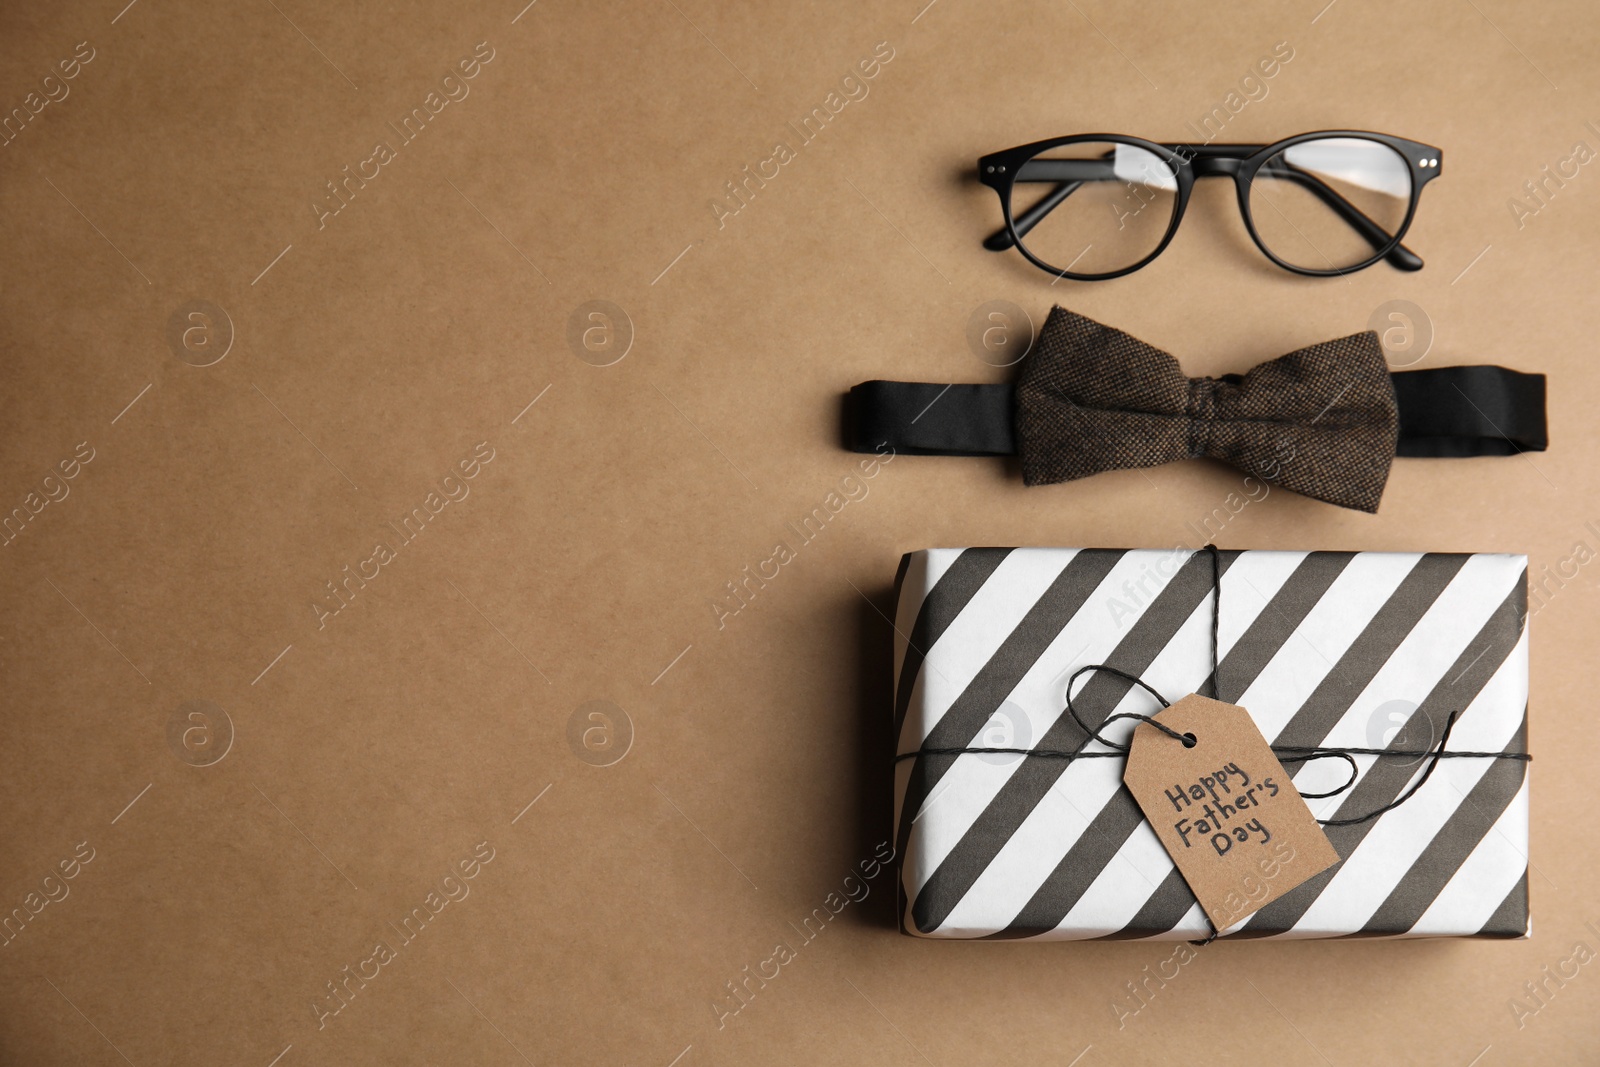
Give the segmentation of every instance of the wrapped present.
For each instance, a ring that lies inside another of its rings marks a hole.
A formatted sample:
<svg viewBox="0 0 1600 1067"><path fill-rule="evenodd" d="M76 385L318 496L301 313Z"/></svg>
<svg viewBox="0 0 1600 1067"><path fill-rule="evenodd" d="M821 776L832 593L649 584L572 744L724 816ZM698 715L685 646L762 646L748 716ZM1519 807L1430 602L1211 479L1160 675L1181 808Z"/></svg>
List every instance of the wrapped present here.
<svg viewBox="0 0 1600 1067"><path fill-rule="evenodd" d="M897 582L895 657L896 801L902 929L920 937L970 939L1200 939L1215 932L1123 781L1121 758L1045 758L1101 748L1065 710L1068 679L1087 664L1106 664L1174 699L1197 692L1243 706L1277 753L1319 747L1350 752L1354 775L1328 761L1284 763L1301 793L1326 792L1352 779L1336 796L1306 800L1340 858L1336 864L1220 932L1222 938L1378 936L1528 936L1527 638L1526 558L1504 554L975 548L923 550L904 557ZM1158 711L1151 695L1113 671L1097 671L1077 680L1074 707L1092 729L1118 713ZM1125 743L1135 723L1125 719L1104 726L1106 740Z"/></svg>

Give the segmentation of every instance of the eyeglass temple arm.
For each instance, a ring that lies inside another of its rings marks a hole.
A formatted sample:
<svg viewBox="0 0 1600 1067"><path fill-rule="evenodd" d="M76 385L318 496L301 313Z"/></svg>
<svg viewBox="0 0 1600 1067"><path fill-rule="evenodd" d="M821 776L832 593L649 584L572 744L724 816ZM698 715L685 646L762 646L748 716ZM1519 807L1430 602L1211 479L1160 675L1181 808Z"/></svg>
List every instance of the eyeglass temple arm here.
<svg viewBox="0 0 1600 1067"><path fill-rule="evenodd" d="M1058 181L1058 186L1037 203L1012 220L1017 235L1024 236L1086 181L1103 181L1118 180L1113 153L1109 152L1099 159L1067 160L1029 160L1020 167L1015 179L1023 181ZM984 248L993 251L1003 251L1014 245L1009 229L1003 228L984 241Z"/></svg>
<svg viewBox="0 0 1600 1067"><path fill-rule="evenodd" d="M1068 181L1060 184L1043 199L1013 219L1013 225L1019 236L1024 236L1084 183L1080 181ZM1012 247L1014 243L1009 229L1003 227L984 241L984 248L991 251L1003 251Z"/></svg>
<svg viewBox="0 0 1600 1067"><path fill-rule="evenodd" d="M1377 224L1332 188L1313 176L1291 168L1280 170L1275 168L1270 172L1275 176L1284 176L1306 187L1376 248L1382 247L1391 238ZM1013 219L1012 225L1018 236L1024 236L1084 183L1083 179L1063 182L1040 201ZM1414 271L1422 269L1424 261L1402 244L1397 244L1384 258L1399 270ZM984 248L991 251L1003 251L1014 246L1010 228L1002 227L983 241ZM1116 174L1093 176L1085 180L1116 180Z"/></svg>
<svg viewBox="0 0 1600 1067"><path fill-rule="evenodd" d="M1381 248L1393 238L1380 226L1336 190L1316 176L1285 163L1263 167L1262 172L1274 177L1287 179L1310 191L1354 229L1375 249ZM1384 257L1392 266L1405 271L1421 270L1425 262L1402 244L1396 244Z"/></svg>

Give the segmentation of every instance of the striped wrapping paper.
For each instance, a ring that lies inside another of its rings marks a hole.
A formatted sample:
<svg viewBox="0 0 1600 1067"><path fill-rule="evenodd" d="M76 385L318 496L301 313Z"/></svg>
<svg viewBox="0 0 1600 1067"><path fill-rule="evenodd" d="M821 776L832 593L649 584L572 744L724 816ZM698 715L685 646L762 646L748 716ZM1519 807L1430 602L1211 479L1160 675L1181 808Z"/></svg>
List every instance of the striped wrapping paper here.
<svg viewBox="0 0 1600 1067"><path fill-rule="evenodd" d="M1462 711L1448 742L1455 751L1526 752L1526 558L1521 555L1228 551L1220 553L1219 697L1246 707L1271 744L1419 750L1433 746L1451 710ZM1141 677L1172 701L1191 692L1211 693L1213 598L1212 556L1201 550L933 549L905 556L897 582L894 709L900 753L940 747L1079 748L1086 736L1063 710L1066 679L1081 665L1105 663ZM1014 754L922 755L895 763L902 927L917 936L971 939L1196 939L1211 934L1207 920L1122 781L1121 758L1060 760ZM1326 829L1342 861L1224 932L1225 937L1445 936L1527 937L1528 765L1519 759L1444 759L1414 797L1373 821ZM1345 818L1371 811L1397 798L1426 767L1424 760L1359 755L1355 788L1328 799L1307 801L1318 818ZM1075 703L1096 726L1115 711L1154 711L1152 698L1104 671L1080 678ZM1349 776L1341 760L1287 767L1304 792L1331 789ZM1105 734L1124 743L1135 723L1120 719Z"/></svg>

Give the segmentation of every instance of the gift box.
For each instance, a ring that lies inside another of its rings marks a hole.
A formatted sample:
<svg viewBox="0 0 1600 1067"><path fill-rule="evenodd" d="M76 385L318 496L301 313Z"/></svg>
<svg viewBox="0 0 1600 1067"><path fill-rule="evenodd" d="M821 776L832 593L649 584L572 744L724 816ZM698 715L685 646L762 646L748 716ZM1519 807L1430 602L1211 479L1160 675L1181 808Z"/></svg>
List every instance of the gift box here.
<svg viewBox="0 0 1600 1067"><path fill-rule="evenodd" d="M1528 935L1527 634L1526 557L1503 554L972 548L923 550L904 557L898 578L895 639L896 803L902 930L920 937L969 939L1202 939L1212 927L1122 780L1122 758L1046 758L1036 751L1104 751L1065 711L1067 680L1086 664L1105 664L1138 678L1170 700L1200 692L1242 705L1276 751L1312 746L1385 752L1354 754L1354 785L1334 797L1306 800L1316 818L1344 822L1404 800L1367 821L1324 827L1340 862L1219 933L1221 937L1460 936L1520 938ZM1160 704L1126 678L1098 670L1074 684L1074 707L1091 727L1120 712L1154 713ZM1301 793L1330 791L1351 775L1339 759L1284 766ZM1118 719L1102 731L1108 741L1126 743L1135 722ZM970 748L1019 749L1023 752L931 751ZM1465 758L1431 758L1443 739L1445 751Z"/></svg>

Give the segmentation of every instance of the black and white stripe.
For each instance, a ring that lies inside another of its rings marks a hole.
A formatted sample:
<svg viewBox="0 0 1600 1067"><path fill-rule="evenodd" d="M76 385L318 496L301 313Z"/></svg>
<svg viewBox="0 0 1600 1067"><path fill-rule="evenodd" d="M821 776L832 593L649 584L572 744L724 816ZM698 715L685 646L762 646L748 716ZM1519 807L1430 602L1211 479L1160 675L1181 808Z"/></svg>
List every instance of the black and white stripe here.
<svg viewBox="0 0 1600 1067"><path fill-rule="evenodd" d="M1507 555L1258 552L1224 553L1218 642L1220 697L1244 705L1274 744L1371 747L1371 716L1380 707L1415 707L1437 731L1451 710L1461 710L1451 748L1522 753L1527 687L1525 559ZM1141 677L1170 697L1209 689L1213 579L1209 555L1184 551L1014 550L931 550L907 557L899 593L895 710L900 751L1002 743L1067 749L1083 746L1086 735L1063 711L1065 679L1085 663L1110 663ZM923 757L896 764L903 917L908 932L942 938L1194 938L1211 932L1192 896L1121 782L1121 760L1057 760L967 754ZM1328 829L1342 862L1227 932L1241 937L1523 935L1526 931L1527 816L1525 763L1513 760L1443 760L1426 786L1407 803L1368 823ZM1348 817L1386 804L1405 789L1425 765L1362 756L1355 788L1312 807L1320 817ZM1152 710L1149 695L1102 673L1082 682L1077 706L1091 724L1120 711ZM1312 764L1295 773L1304 788L1317 789L1330 772ZM985 734L998 722L1016 729L1017 739L997 742Z"/></svg>

